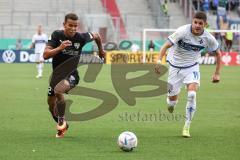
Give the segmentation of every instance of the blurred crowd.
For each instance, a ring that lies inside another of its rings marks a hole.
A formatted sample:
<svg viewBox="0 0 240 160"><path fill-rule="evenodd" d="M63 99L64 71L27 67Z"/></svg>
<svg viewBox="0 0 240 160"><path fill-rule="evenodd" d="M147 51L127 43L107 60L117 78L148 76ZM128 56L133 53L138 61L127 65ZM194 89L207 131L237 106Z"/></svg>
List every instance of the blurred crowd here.
<svg viewBox="0 0 240 160"><path fill-rule="evenodd" d="M216 11L217 9L217 7L222 7L226 9L227 10L232 10L239 9L239 0L192 0L193 5L196 10L199 10L207 12L210 10Z"/></svg>

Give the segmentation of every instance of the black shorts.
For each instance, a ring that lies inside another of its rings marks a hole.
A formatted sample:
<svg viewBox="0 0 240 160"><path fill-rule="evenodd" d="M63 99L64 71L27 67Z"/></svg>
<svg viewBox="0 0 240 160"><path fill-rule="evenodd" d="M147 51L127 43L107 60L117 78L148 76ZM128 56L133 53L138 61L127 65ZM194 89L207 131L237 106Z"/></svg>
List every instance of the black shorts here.
<svg viewBox="0 0 240 160"><path fill-rule="evenodd" d="M72 72L68 77L67 76L65 80L67 80L69 82L70 86L71 89L75 87L77 84L78 86L79 80L80 79L77 71ZM55 95L54 90L51 86L49 86L48 91L48 96L54 96Z"/></svg>

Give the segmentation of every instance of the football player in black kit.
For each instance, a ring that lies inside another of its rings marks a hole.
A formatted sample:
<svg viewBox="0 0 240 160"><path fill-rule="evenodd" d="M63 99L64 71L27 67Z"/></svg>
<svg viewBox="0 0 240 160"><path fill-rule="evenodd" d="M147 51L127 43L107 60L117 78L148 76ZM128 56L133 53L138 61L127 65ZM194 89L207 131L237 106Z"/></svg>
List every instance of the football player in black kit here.
<svg viewBox="0 0 240 160"><path fill-rule="evenodd" d="M77 27L78 23L78 17L75 13L70 13L65 16L63 25L65 30L55 30L50 37L46 47L44 51L44 56L43 54L44 59L53 58L52 62L52 66L53 70L60 68L58 67L64 68L64 63L72 58L77 57L81 54L82 48L85 44L94 40L98 46L99 52L99 57L104 59L105 53L102 47L101 39L98 33L90 33L92 32L80 33L76 32ZM61 79L53 88L50 84L48 96L48 101L49 109L54 119L57 123L57 131L56 138L60 138L63 137L68 128L68 125L64 117L66 104L64 98L64 94L77 85L79 81L79 78L77 68L77 64L75 70L71 71L66 77ZM54 77L54 73L53 75L52 80Z"/></svg>

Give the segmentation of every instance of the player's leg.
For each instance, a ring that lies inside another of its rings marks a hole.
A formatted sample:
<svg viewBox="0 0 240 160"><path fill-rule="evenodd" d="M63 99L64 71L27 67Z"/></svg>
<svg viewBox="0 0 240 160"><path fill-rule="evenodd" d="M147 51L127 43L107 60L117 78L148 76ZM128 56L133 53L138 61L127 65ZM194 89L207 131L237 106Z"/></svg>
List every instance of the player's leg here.
<svg viewBox="0 0 240 160"><path fill-rule="evenodd" d="M187 92L188 90L187 96L186 113L186 117L182 135L187 138L190 137L190 132L189 134L190 126L190 125L194 116L194 114L196 110L196 93L198 86L198 84L196 83L192 83L187 85Z"/></svg>
<svg viewBox="0 0 240 160"><path fill-rule="evenodd" d="M55 86L54 91L57 98L56 104L58 112L58 120L57 129L58 131L56 135L57 138L62 137L63 137L65 133L68 128L68 125L65 119L65 111L66 103L63 94L68 92L69 90L73 88L79 83L79 78L77 70L76 72L75 70L72 74L65 79L61 81Z"/></svg>
<svg viewBox="0 0 240 160"><path fill-rule="evenodd" d="M44 67L43 61L41 61L37 63L37 69L38 73L37 78L41 78L42 77L43 69L43 65Z"/></svg>
<svg viewBox="0 0 240 160"><path fill-rule="evenodd" d="M231 52L232 51L231 47L232 49L232 40L229 40L229 47L228 52Z"/></svg>
<svg viewBox="0 0 240 160"><path fill-rule="evenodd" d="M61 81L55 86L54 91L57 97L57 105L59 120L59 125L60 125L64 122L65 108L66 105L63 94L67 92L71 89L75 87L79 82L79 78L78 73L79 72L75 71L65 79Z"/></svg>
<svg viewBox="0 0 240 160"><path fill-rule="evenodd" d="M38 74L37 74L36 78L41 78L42 74L41 76L41 70L40 57L40 53L35 53L35 59L37 71Z"/></svg>
<svg viewBox="0 0 240 160"><path fill-rule="evenodd" d="M186 117L182 135L185 137L190 137L190 132L189 134L190 126L190 125L194 116L194 114L196 110L196 93L198 88L200 84L200 75L198 66L196 67L194 67L192 71L191 69L190 71L184 80L185 85L186 83L187 91L187 95L186 112Z"/></svg>
<svg viewBox="0 0 240 160"><path fill-rule="evenodd" d="M178 95L173 95L175 96L169 96L167 97L167 101L168 109L169 113L173 113L174 110L176 105L177 105L178 101Z"/></svg>
<svg viewBox="0 0 240 160"><path fill-rule="evenodd" d="M68 125L65 119L65 109L66 105L65 101L64 96L63 94L68 91L69 91L70 87L70 85L68 81L64 79L64 80L61 81L55 86L54 91L55 94L57 99L56 101L57 115L58 119L57 126L57 131L56 138L60 138L64 136L65 133L68 128Z"/></svg>
<svg viewBox="0 0 240 160"><path fill-rule="evenodd" d="M178 101L178 95L180 92L181 86L182 88L183 81L183 77L181 73L180 72L181 70L177 68L170 67L169 69L168 84L168 95L167 100L168 110L171 114L174 110L176 105L177 105Z"/></svg>
<svg viewBox="0 0 240 160"><path fill-rule="evenodd" d="M36 79L37 78L39 78L38 71L39 66L40 54L39 53L35 53L35 60L37 71Z"/></svg>
<svg viewBox="0 0 240 160"><path fill-rule="evenodd" d="M65 120L64 116L65 114L65 108L66 104L64 99L64 95L63 94L70 90L70 85L68 81L64 79L64 80L61 81L55 86L54 90L55 96L56 94L57 99L56 103L58 112L58 124L61 125L62 125Z"/></svg>
<svg viewBox="0 0 240 160"><path fill-rule="evenodd" d="M48 102L49 110L52 116L52 117L57 124L58 122L58 114L56 104L57 97L54 95L50 96L48 96Z"/></svg>
<svg viewBox="0 0 240 160"><path fill-rule="evenodd" d="M53 89L50 87L48 89L48 96L47 103L48 101L49 110L51 114L53 119L54 119L55 122L58 122L58 117L57 117L58 115L57 108L56 104L57 98L55 94Z"/></svg>
<svg viewBox="0 0 240 160"><path fill-rule="evenodd" d="M44 64L43 53L40 53L39 61L38 68L38 73L39 77L42 77L43 70Z"/></svg>

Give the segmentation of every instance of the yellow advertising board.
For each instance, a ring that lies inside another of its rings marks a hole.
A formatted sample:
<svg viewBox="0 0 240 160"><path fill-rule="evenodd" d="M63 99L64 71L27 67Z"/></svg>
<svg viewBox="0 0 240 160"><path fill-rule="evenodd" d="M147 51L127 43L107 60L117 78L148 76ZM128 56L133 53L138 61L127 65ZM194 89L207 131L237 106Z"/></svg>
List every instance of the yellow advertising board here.
<svg viewBox="0 0 240 160"><path fill-rule="evenodd" d="M106 64L124 64L139 63L143 63L143 53L141 52L133 53L129 51L111 51L106 53ZM158 56L159 52L146 52L146 63L156 63L158 59ZM167 63L166 62L164 57L163 60L163 64Z"/></svg>

